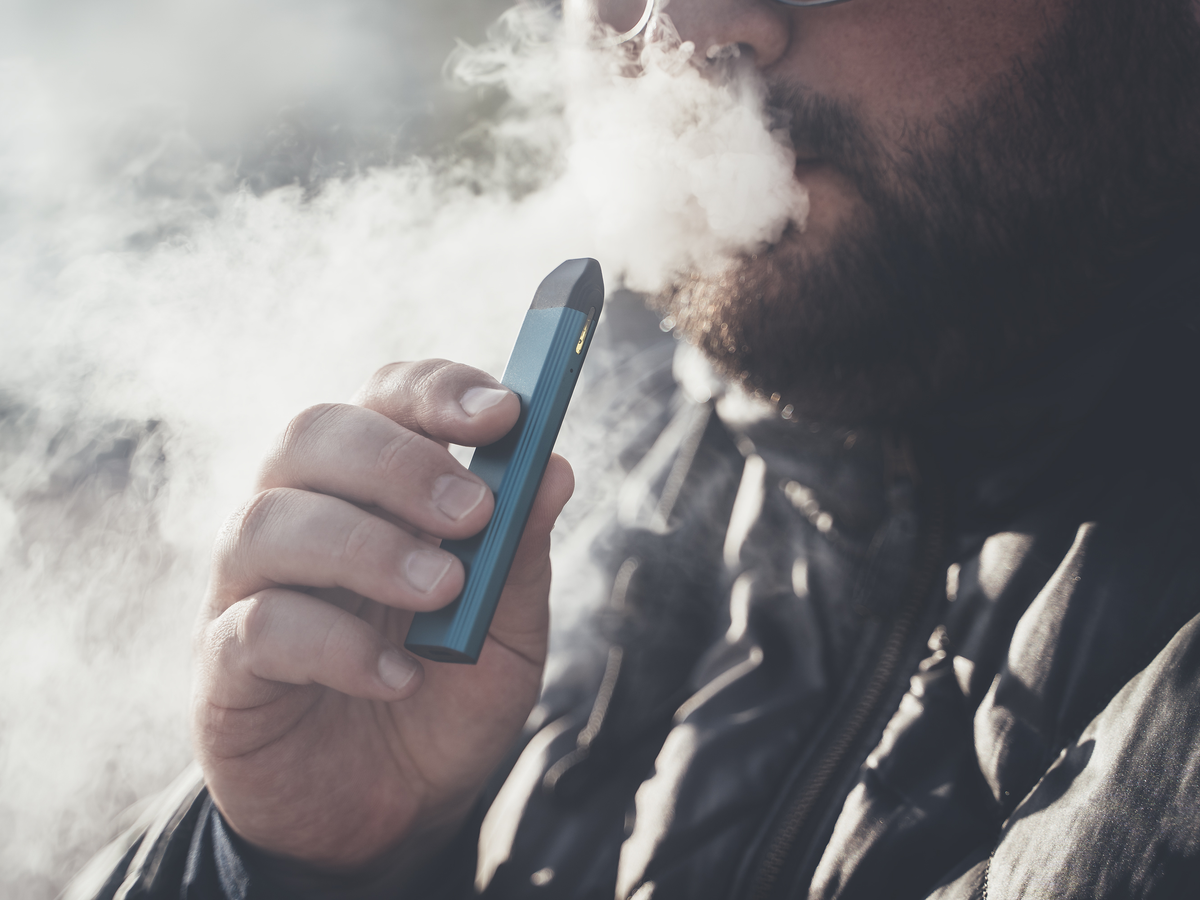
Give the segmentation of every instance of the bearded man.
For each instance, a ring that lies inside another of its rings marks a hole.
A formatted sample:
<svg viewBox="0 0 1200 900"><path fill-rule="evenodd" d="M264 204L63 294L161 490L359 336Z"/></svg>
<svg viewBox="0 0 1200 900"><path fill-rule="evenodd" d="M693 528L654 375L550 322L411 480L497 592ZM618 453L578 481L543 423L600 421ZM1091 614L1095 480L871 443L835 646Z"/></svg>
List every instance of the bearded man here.
<svg viewBox="0 0 1200 900"><path fill-rule="evenodd" d="M812 211L805 228L718 277L685 279L658 302L723 377L689 385L663 410L600 549L613 577L603 665L570 671L538 693L546 653L549 532L573 485L566 461L553 458L477 667L419 663L399 650L411 613L448 604L462 586L462 566L430 540L475 534L490 517L492 496L444 447L494 442L517 420L518 400L482 372L439 361L387 366L352 404L302 412L263 467L259 490L223 532L199 630L194 729L203 780L187 783L98 862L73 896L139 898L372 897L769 898L1181 897L1200 894L1200 308L1200 6L1192 0L854 0L837 6L786 0L671 0L672 22L699 50L733 46L763 72L774 108L788 120ZM605 14L621 29L642 5L615 1Z"/></svg>

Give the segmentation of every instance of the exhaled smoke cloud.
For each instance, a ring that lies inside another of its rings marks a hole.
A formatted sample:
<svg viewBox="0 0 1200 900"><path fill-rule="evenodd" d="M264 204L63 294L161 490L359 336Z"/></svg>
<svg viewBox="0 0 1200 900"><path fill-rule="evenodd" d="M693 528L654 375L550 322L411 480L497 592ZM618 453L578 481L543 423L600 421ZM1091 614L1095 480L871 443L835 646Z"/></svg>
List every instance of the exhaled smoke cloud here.
<svg viewBox="0 0 1200 900"><path fill-rule="evenodd" d="M457 51L451 71L493 110L459 143L446 143L437 122L426 106L440 88L396 67L395 54L424 52L420 27L457 28L439 3L413 4L408 24L377 28L381 3L176 3L164 23L133 15L143 4L76 4L57 38L31 5L12 4L0 51L0 454L0 746L0 895L48 898L111 831L115 812L163 785L189 759L185 725L190 621L203 586L208 545L220 521L250 491L255 463L288 418L311 403L346 398L379 364L435 354L465 360L498 374L534 286L561 259L586 255L600 258L610 284L652 291L676 273L769 243L807 211L789 149L765 126L759 86L734 64L703 74L663 20L642 52L602 47L589 29L564 27L552 9L526 5L507 13L483 44ZM264 100L342 114L346 128L313 128L273 112L273 141L241 139L261 121ZM441 144L443 153L396 161L407 148Z"/></svg>
<svg viewBox="0 0 1200 900"><path fill-rule="evenodd" d="M776 240L790 221L803 225L808 199L792 175L794 159L789 149L763 126L761 85L728 57L719 64L725 77L705 76L695 64L693 45L680 43L665 15L659 19L639 55L621 47L605 52L588 43L588 31L574 39L544 12L518 7L494 30L492 44L463 54L456 71L465 81L501 83L513 99L512 118L494 133L517 148L529 141L532 159L551 162L554 175L543 182L528 204L531 212L562 220L579 219L579 234L609 271L635 290L658 290L672 274L716 263L734 253ZM545 160L551 136L558 138L550 160Z"/></svg>

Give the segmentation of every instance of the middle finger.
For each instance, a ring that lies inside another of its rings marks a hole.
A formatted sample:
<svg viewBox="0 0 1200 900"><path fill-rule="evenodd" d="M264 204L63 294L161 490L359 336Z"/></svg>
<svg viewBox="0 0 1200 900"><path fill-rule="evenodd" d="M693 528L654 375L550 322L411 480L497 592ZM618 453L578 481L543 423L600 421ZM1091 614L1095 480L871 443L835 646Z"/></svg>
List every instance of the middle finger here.
<svg viewBox="0 0 1200 900"><path fill-rule="evenodd" d="M389 606L412 610L437 609L454 598L461 589L464 575L461 562L455 556L345 501L325 495L290 489L271 489L256 496L227 523L217 546L215 580L220 608L268 587L291 585L319 588L341 587Z"/></svg>
<svg viewBox="0 0 1200 900"><path fill-rule="evenodd" d="M348 404L327 404L304 411L292 421L274 452L267 458L260 476L260 490L286 486L332 495L360 505L376 506L428 534L444 538L465 538L481 530L492 514L493 498L487 486L435 441L400 426L380 413Z"/></svg>

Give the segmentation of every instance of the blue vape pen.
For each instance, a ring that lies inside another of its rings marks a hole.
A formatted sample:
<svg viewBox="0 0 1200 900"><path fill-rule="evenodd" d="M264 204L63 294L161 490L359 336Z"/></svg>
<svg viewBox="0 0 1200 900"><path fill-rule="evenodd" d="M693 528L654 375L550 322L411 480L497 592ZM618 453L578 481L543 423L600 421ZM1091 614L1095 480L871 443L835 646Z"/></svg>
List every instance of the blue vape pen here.
<svg viewBox="0 0 1200 900"><path fill-rule="evenodd" d="M409 651L434 661L476 663L590 343L603 302L604 290L600 266L595 259L574 259L560 264L538 287L501 381L520 397L521 411L517 424L501 441L476 449L468 467L492 489L495 499L494 513L482 532L465 540L444 540L441 546L461 559L467 576L460 596L443 609L415 614L404 645Z"/></svg>

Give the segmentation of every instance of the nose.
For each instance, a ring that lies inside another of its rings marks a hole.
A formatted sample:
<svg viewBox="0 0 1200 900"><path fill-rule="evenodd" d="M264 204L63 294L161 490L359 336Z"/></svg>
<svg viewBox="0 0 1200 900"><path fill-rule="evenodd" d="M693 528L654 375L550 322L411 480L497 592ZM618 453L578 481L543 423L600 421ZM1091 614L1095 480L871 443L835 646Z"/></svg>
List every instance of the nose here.
<svg viewBox="0 0 1200 900"><path fill-rule="evenodd" d="M790 41L793 14L785 7L769 0L658 0L660 10L670 18L684 41L693 41L700 56L709 55L718 48L736 44L743 54L750 53L758 67L765 68L777 61L785 54ZM622 32L634 27L644 11L647 0L597 0L597 10L601 19Z"/></svg>

